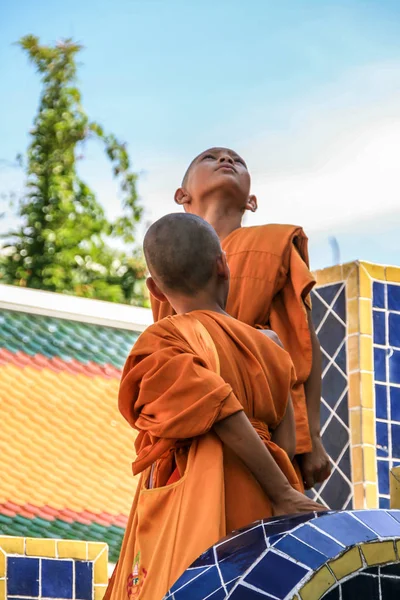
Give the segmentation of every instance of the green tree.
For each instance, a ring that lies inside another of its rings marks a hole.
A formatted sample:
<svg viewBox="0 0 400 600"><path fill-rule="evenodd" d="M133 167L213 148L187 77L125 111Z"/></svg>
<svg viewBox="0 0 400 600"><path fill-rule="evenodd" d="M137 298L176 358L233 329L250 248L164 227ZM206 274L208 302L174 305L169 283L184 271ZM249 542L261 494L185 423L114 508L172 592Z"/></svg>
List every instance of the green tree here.
<svg viewBox="0 0 400 600"><path fill-rule="evenodd" d="M135 229L143 211L138 202L136 187L137 175L132 171L126 146L112 134L107 134L98 123L90 121L81 104L81 95L77 85L76 56L82 47L69 39L52 46L40 45L38 37L27 35L18 42L40 74L42 86L39 108L30 135L31 139L26 158L26 192L17 209L22 225L5 235L6 242L3 248L0 273L2 282L34 288L132 304L146 304L144 280L145 268L140 251L134 249ZM103 143L114 174L119 183L122 197L123 215L111 224L93 192L77 173L77 162L84 142L95 137ZM110 243L113 237L133 248L130 253L117 250Z"/></svg>

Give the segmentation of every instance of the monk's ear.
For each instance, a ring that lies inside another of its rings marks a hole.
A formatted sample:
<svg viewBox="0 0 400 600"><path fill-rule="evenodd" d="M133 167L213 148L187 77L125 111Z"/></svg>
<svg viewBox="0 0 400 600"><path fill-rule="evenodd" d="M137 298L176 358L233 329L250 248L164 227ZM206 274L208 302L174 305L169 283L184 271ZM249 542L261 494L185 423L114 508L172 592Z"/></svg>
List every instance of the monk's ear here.
<svg viewBox="0 0 400 600"><path fill-rule="evenodd" d="M176 190L174 197L175 201L178 205L184 206L189 203L191 199L189 194L188 193L184 188L181 187Z"/></svg>
<svg viewBox="0 0 400 600"><path fill-rule="evenodd" d="M257 208L258 208L257 199L255 195L250 195L246 203L245 209L248 210L250 210L252 212L256 212Z"/></svg>
<svg viewBox="0 0 400 600"><path fill-rule="evenodd" d="M223 279L225 280L229 280L230 276L230 272L229 267L227 261L225 252L222 252L221 256L217 258L217 268L218 276Z"/></svg>
<svg viewBox="0 0 400 600"><path fill-rule="evenodd" d="M167 298L159 288L155 282L152 277L148 277L146 281L146 285L151 295L155 298L161 302L167 301Z"/></svg>

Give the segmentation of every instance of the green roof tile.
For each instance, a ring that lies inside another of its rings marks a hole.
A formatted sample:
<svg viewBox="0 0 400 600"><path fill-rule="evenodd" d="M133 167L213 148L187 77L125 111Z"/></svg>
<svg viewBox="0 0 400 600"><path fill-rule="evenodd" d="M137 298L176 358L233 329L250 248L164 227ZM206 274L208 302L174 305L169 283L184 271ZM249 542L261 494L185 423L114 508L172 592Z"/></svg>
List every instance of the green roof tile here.
<svg viewBox="0 0 400 600"><path fill-rule="evenodd" d="M30 315L14 311L0 310L0 346L14 353L20 351L30 355L41 354L49 358L57 356L65 360L75 359L84 364L91 361L100 365L111 364L117 368L121 369L128 354L139 334L132 331L101 326L37 315Z"/></svg>

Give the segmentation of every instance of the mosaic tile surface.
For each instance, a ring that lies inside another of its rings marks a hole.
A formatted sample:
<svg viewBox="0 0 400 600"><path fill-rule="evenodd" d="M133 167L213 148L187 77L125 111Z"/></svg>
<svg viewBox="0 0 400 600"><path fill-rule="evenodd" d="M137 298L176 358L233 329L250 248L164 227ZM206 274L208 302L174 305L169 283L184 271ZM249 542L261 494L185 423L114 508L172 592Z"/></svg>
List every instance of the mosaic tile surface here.
<svg viewBox="0 0 400 600"><path fill-rule="evenodd" d="M233 533L201 555L174 585L166 596L164 600L222 600L226 598L237 600L261 600L267 598L278 600L297 598L304 600L315 600L324 597L334 600L365 597L354 593L358 585L363 589L364 579L356 584L356 577L371 577L371 586L378 585L379 589L397 589L398 564L400 533L400 511L375 511L330 512L318 515L312 514L283 518L274 518L258 522L247 528ZM398 596L389 594L373 597L379 599L395 600ZM377 563L380 569L371 570ZM397 562L395 566L383 566Z"/></svg>
<svg viewBox="0 0 400 600"><path fill-rule="evenodd" d="M385 508L389 507L389 472L392 467L400 465L400 285L375 281L373 285L373 324L375 405L377 462L379 501L379 506Z"/></svg>
<svg viewBox="0 0 400 600"><path fill-rule="evenodd" d="M108 579L107 568L108 560L106 543L69 542L64 540L55 540L13 537L0 537L0 597L4 600L19 600L23 598L28 600L99 600L103 597Z"/></svg>
<svg viewBox="0 0 400 600"><path fill-rule="evenodd" d="M0 452L4 464L13 464L14 468L2 473L0 492L0 534L25 536L105 541L110 545L110 560L117 559L135 489L131 468L134 434L117 410L117 394L121 367L137 336L134 332L12 311L2 310L0 314L0 392L2 404L2 434L0 438Z"/></svg>
<svg viewBox="0 0 400 600"><path fill-rule="evenodd" d="M348 404L348 391L346 333L346 299L345 282L340 282L319 287L312 292L312 318L320 342L322 355L322 389L321 412L321 432L324 445L331 459L332 467L332 474L329 479L310 493L311 497L322 502L331 509L347 509L352 507L352 494L350 452L350 438Z"/></svg>

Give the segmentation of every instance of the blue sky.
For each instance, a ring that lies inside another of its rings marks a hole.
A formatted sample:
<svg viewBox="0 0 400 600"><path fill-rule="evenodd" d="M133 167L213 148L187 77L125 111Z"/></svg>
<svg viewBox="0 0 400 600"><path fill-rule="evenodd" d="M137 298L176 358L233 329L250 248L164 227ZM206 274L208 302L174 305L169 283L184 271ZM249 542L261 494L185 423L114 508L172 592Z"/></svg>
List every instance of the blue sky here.
<svg viewBox="0 0 400 600"><path fill-rule="evenodd" d="M11 43L29 32L39 36L44 43L71 36L84 44L79 73L85 108L91 117L128 142L135 169L140 173L139 189L148 222L175 209L173 194L191 157L210 145L233 146L248 162L260 208L246 223L293 222L304 226L309 236L312 265L316 269L333 263L328 236L337 236L343 261L358 259L400 265L400 172L400 3L389 0L363 1L287 0L280 2L265 0L191 0L81 0L55 4L49 0L21 0L0 6L0 72L1 82L0 191L22 190L23 175L7 163L27 147L28 133L37 105L41 85L22 51ZM98 194L111 217L119 212L118 195L100 148L93 144L86 147L81 172ZM0 222L2 232L10 226L10 218Z"/></svg>

